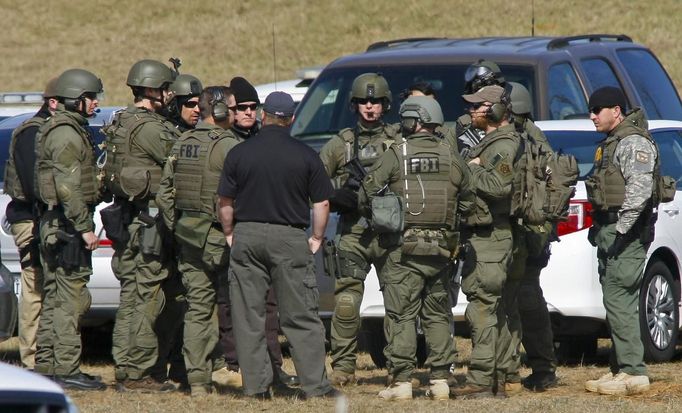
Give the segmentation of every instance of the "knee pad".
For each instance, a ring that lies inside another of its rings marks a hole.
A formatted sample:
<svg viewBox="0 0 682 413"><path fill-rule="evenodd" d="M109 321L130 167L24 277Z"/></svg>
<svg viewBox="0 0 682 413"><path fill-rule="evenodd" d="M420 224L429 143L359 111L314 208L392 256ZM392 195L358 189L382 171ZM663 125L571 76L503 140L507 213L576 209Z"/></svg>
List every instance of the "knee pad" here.
<svg viewBox="0 0 682 413"><path fill-rule="evenodd" d="M335 307L334 316L335 322L334 327L340 337L351 338L356 336L358 331L360 318L358 309L357 309L355 297L348 294L343 294L337 298L337 302Z"/></svg>

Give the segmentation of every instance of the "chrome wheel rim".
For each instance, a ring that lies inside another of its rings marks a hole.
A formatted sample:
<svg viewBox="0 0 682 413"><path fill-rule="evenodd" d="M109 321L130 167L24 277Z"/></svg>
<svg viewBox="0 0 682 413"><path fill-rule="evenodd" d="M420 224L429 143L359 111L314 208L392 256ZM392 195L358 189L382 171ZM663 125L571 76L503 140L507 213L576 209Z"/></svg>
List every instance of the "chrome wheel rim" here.
<svg viewBox="0 0 682 413"><path fill-rule="evenodd" d="M652 278L647 287L646 298L646 316L649 333L652 342L657 349L664 350L671 344L673 333L675 330L675 302L671 286L668 282L662 275L656 274Z"/></svg>

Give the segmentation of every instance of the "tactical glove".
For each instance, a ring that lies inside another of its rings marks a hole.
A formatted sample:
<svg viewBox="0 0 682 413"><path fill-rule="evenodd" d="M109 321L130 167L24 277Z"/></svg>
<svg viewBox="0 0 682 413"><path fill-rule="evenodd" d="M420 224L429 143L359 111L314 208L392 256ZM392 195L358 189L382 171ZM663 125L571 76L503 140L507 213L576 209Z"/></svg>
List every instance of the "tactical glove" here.
<svg viewBox="0 0 682 413"><path fill-rule="evenodd" d="M330 208L331 212L346 213L358 210L358 196L356 192L344 187L339 189L336 189L332 195L329 199L330 204Z"/></svg>
<svg viewBox="0 0 682 413"><path fill-rule="evenodd" d="M626 246L627 242L625 235L620 233L616 232L616 236L613 243L607 251L607 258L616 258L622 253Z"/></svg>

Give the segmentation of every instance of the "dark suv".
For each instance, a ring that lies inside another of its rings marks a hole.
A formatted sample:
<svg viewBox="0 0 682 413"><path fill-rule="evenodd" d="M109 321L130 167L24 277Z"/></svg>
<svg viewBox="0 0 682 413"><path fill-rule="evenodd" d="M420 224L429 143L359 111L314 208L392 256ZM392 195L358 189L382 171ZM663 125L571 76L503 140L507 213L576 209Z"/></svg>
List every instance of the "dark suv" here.
<svg viewBox="0 0 682 413"><path fill-rule="evenodd" d="M497 37L466 39L408 39L376 43L369 46L366 52L342 57L329 64L316 79L298 108L292 133L318 148L338 131L355 123L355 114L347 109L351 83L357 75L367 72L379 72L386 77L392 90L394 103L387 117L387 122L397 122L400 92L415 82L425 81L431 83L436 92L447 122L454 122L464 111L461 95L464 87L464 73L469 65L481 59L489 59L499 64L506 80L522 83L529 90L534 100L533 116L537 120L555 120L588 117L587 101L591 92L603 86L614 86L623 88L630 106L641 106L649 119L682 120L682 103L670 78L656 57L647 47L635 43L626 35L583 35L570 37Z"/></svg>

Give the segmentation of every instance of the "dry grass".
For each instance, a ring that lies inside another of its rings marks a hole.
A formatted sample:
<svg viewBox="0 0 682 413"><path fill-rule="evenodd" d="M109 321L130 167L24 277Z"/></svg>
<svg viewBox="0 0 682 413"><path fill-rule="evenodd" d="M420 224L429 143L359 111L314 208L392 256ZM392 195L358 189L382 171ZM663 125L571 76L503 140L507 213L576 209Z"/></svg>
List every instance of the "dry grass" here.
<svg viewBox="0 0 682 413"><path fill-rule="evenodd" d="M385 402L378 399L377 394L384 386L387 371L376 368L367 354L361 354L358 363L359 384L342 389L348 398L348 412L392 412L396 411L427 412L461 411L466 412L496 411L501 412L556 412L560 413L579 412L678 412L682 403L682 374L679 357L672 362L648 366L653 385L648 393L630 397L601 396L585 392L583 386L585 380L598 377L607 371L606 363L609 340L601 340L597 359L590 364L559 368L560 386L543 393L524 392L511 396L505 400L491 400L469 401L453 399L447 402L434 402L425 397L428 380L428 371L420 370L414 375L421 380L421 387L415 390L415 399L410 402ZM158 412L170 413L179 412L185 413L199 411L204 413L229 411L242 412L274 411L281 412L305 412L334 411L336 406L334 401L315 400L306 402L284 395L277 396L271 402L257 402L240 398L238 394L215 394L200 400L195 400L186 395L178 393L164 395L122 394L110 389L103 392L69 392L83 413ZM101 375L106 382L113 382L113 368L107 356L88 360L83 369L89 373ZM465 365L470 355L470 340L458 338L459 354L455 374L461 379L465 373ZM285 359L285 369L290 372L294 371L291 359ZM530 373L524 368L523 375Z"/></svg>
<svg viewBox="0 0 682 413"><path fill-rule="evenodd" d="M128 68L139 58L153 58L165 61L171 56L180 56L184 63L183 70L198 76L207 84L224 83L236 75L244 75L257 84L272 81L275 76L272 47L274 30L276 37L277 79L289 79L299 67L324 64L342 55L362 51L372 42L396 38L432 36L467 37L494 35L529 35L531 31L531 0L484 0L472 2L433 0L408 1L382 0L373 1L253 0L245 2L234 0L204 0L191 2L174 0L108 0L84 1L0 0L0 13L6 23L0 47L0 90L40 90L49 78L70 67L84 67L102 76L108 98L105 104L124 105L131 97L125 83ZM535 0L535 35L567 35L583 33L625 33L651 48L660 58L678 86L682 84L682 46L677 29L682 25L682 3L678 0L660 0L656 2L609 0L598 1L578 0L567 2Z"/></svg>

